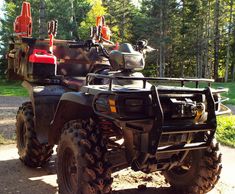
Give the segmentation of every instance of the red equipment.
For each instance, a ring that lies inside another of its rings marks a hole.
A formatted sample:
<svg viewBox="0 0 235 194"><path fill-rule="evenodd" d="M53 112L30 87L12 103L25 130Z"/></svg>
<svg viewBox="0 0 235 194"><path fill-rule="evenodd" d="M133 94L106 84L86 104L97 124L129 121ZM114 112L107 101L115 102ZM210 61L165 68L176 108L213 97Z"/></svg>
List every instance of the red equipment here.
<svg viewBox="0 0 235 194"><path fill-rule="evenodd" d="M57 20L53 20L49 22L48 21L48 25L49 45L49 51L40 49L34 49L32 54L31 54L29 58L28 73L31 77L46 77L55 76L57 73L57 59L55 55L53 55L54 37L55 35L56 37L58 23Z"/></svg>
<svg viewBox="0 0 235 194"><path fill-rule="evenodd" d="M24 37L28 37L32 36L32 20L30 7L30 3L26 2L23 2L22 6L21 15L17 17L14 23L14 32L19 36Z"/></svg>
<svg viewBox="0 0 235 194"><path fill-rule="evenodd" d="M34 49L33 51L33 55L32 53L29 58L29 62L34 63L52 64L54 64L52 65L56 64L56 57L53 55L49 53L45 50L38 49Z"/></svg>
<svg viewBox="0 0 235 194"><path fill-rule="evenodd" d="M109 27L105 25L105 20L104 16L98 16L96 20L96 25L99 29L100 27L101 32L101 36L103 40L104 38L104 41L110 41L111 37L111 31Z"/></svg>
<svg viewBox="0 0 235 194"><path fill-rule="evenodd" d="M32 54L31 54L29 58L28 71L28 75L32 77L30 78L42 78L46 77L55 76L57 71L57 61L56 57L52 54L49 53L45 50L38 49L34 49Z"/></svg>
<svg viewBox="0 0 235 194"><path fill-rule="evenodd" d="M58 26L58 22L57 20L53 20L49 22L48 23L48 27L49 43L49 51L52 55L53 52L54 40L55 35L56 37Z"/></svg>

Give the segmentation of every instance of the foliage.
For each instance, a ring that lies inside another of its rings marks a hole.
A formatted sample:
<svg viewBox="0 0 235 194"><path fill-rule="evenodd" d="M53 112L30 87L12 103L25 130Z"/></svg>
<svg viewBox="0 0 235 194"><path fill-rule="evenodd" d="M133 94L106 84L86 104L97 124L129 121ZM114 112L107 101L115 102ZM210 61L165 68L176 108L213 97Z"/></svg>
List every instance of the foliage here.
<svg viewBox="0 0 235 194"><path fill-rule="evenodd" d="M232 116L223 116L217 117L217 131L216 136L219 142L225 145L235 147L235 117L234 115Z"/></svg>
<svg viewBox="0 0 235 194"><path fill-rule="evenodd" d="M53 19L57 19L59 24L57 38L60 39L78 39L80 35L89 34L88 28L94 24L95 18L91 18L100 14L104 14L104 6L103 8L101 0L97 0L93 1L89 0L59 0L45 0L45 20L49 21ZM3 10L4 12L4 17L0 21L1 28L0 29L0 39L1 37L0 46L0 76L4 73L6 66L7 62L4 56L7 54L8 44L9 39L13 36L13 23L15 19L20 13L22 1L14 0L6 0ZM33 20L33 37L39 37L39 9L41 0L28 0L31 4L31 9ZM86 22L85 33L84 30L84 24L82 27L81 25L84 21Z"/></svg>
<svg viewBox="0 0 235 194"><path fill-rule="evenodd" d="M133 20L135 16L135 15L139 13L137 9L131 2L131 0L118 0L120 1L112 0L103 0L104 6L105 6L107 10L106 19L107 23L111 29L111 30L113 34L113 41L124 42L131 42L133 35L131 34L135 33L132 30L133 24Z"/></svg>
<svg viewBox="0 0 235 194"><path fill-rule="evenodd" d="M59 23L58 35L57 38L68 39L89 38L89 28L94 25L96 16L105 14L107 25L112 29L112 42L130 42L134 44L139 39L147 39L152 47L156 48L156 51L149 54L146 63L146 68L145 73L148 75L157 76L180 77L193 77L222 78L223 81L227 71L230 79L235 79L235 16L235 1L231 0L212 0L208 1L202 0L142 0L140 6L134 6L132 0L72 0L44 0L46 4L46 21L53 19L58 19ZM6 0L4 9L5 13L4 19L0 21L1 25L0 34L1 40L0 55L5 56L7 49L7 43L12 32L12 24L17 14L19 14L22 1L15 0ZM34 37L38 37L38 27L40 0L28 0L32 3L33 26ZM1 65L6 64L6 60L0 60L2 71L6 68ZM229 67L226 71L226 63Z"/></svg>
<svg viewBox="0 0 235 194"><path fill-rule="evenodd" d="M102 1L100 0L90 0L88 1L90 4L91 8L89 12L88 12L86 17L85 20L81 22L81 26L79 30L82 38L85 39L89 38L90 31L90 27L95 26L97 16L102 16L106 14L105 9L102 5Z"/></svg>

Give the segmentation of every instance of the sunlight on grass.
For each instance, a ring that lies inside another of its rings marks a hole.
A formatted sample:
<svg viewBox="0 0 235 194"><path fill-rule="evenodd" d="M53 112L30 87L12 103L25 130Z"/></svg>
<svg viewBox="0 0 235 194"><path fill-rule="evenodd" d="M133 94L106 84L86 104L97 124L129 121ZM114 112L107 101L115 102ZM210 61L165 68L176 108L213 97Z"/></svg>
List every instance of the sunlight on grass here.
<svg viewBox="0 0 235 194"><path fill-rule="evenodd" d="M16 81L12 81L0 80L0 95L3 96L27 96L27 92L26 89L25 89L21 86L21 82Z"/></svg>
<svg viewBox="0 0 235 194"><path fill-rule="evenodd" d="M217 131L216 135L217 139L220 143L228 146L235 147L235 115L231 116L221 116L217 117Z"/></svg>
<svg viewBox="0 0 235 194"><path fill-rule="evenodd" d="M229 90L229 92L227 93L223 93L222 96L225 97L229 98L229 100L224 103L226 104L230 104L235 105L235 82L231 82L227 83L212 83L212 86L211 87L215 89L222 88L228 88ZM191 83L187 83L186 86L191 87L195 87L195 84ZM207 84L203 83L198 85L201 87L207 87Z"/></svg>
<svg viewBox="0 0 235 194"><path fill-rule="evenodd" d="M5 96L27 96L28 94L26 90L21 85L21 81L9 81L2 79L0 79L0 95ZM225 88L229 88L229 92L228 93L224 93L223 96L229 98L229 101L225 102L225 104L230 104L235 105L235 82L231 82L229 83L214 83L212 84L212 88L221 88L221 87ZM187 83L186 86L189 87L195 87L195 84L191 83ZM165 84L171 86L169 85L175 86L180 84L172 83L169 83ZM200 84L200 87L205 87L208 85L206 84ZM164 83L163 85L165 85Z"/></svg>

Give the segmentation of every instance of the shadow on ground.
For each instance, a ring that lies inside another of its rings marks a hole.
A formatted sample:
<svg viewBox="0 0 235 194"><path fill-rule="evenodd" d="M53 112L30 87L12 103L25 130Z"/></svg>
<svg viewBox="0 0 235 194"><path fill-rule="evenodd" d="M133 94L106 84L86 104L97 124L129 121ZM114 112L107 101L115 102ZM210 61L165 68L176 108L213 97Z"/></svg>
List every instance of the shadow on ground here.
<svg viewBox="0 0 235 194"><path fill-rule="evenodd" d="M168 187L161 187L155 188L151 187L147 187L145 190L131 189L126 189L115 191L113 191L113 194L180 194L178 193L177 193L170 188Z"/></svg>
<svg viewBox="0 0 235 194"><path fill-rule="evenodd" d="M53 163L43 168L32 169L25 166L17 159L14 159L10 160L0 161L0 193L3 194L55 194L57 191L56 180L56 176Z"/></svg>
<svg viewBox="0 0 235 194"><path fill-rule="evenodd" d="M3 194L56 194L57 190L55 164L55 159L51 160L50 164L42 168L33 169L25 166L17 159L11 159L13 160L0 161L0 193ZM170 194L177 194L167 187L162 187L156 188L150 187L142 190L137 189L128 189L114 190L112 194Z"/></svg>

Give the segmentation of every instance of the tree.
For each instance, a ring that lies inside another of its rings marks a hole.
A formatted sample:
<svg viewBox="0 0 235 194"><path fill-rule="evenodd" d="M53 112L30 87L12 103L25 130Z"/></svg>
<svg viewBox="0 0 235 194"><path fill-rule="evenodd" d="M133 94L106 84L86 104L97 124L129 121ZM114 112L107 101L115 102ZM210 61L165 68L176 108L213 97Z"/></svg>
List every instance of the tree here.
<svg viewBox="0 0 235 194"><path fill-rule="evenodd" d="M225 75L225 82L229 81L228 80L228 71L230 60L230 43L231 39L230 41L231 31L232 16L233 4L233 0L230 0L230 7L229 16L228 31L227 39L227 43L226 52L227 50L226 59Z"/></svg>
<svg viewBox="0 0 235 194"><path fill-rule="evenodd" d="M220 0L216 0L215 6L214 17L214 23L215 27L214 34L215 38L214 39L214 79L217 80L218 78L218 74L219 58L219 47L220 39L219 22L219 12L220 4Z"/></svg>
<svg viewBox="0 0 235 194"><path fill-rule="evenodd" d="M132 29L133 25L133 17L137 14L137 10L131 2L131 0L121 0L117 1L113 0L103 0L103 3L107 11L106 15L106 19L107 23L110 27L113 34L112 36L114 41L122 42L131 41L133 36L132 33L133 33Z"/></svg>
<svg viewBox="0 0 235 194"><path fill-rule="evenodd" d="M90 0L87 2L89 2L91 7L90 11L87 14L85 20L81 22L80 33L82 38L88 38L90 33L89 34L90 27L95 26L96 22L96 18L97 16L101 16L105 15L105 8L102 4L102 0Z"/></svg>

